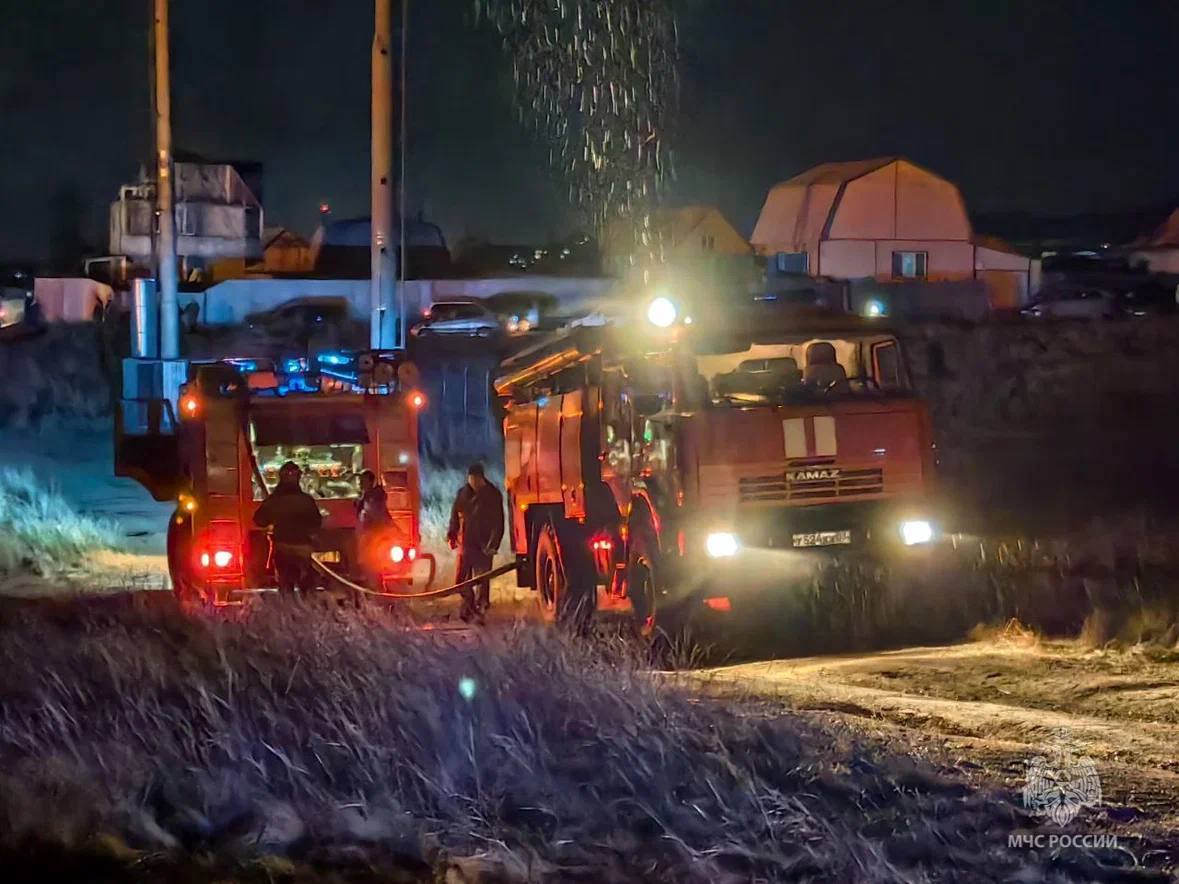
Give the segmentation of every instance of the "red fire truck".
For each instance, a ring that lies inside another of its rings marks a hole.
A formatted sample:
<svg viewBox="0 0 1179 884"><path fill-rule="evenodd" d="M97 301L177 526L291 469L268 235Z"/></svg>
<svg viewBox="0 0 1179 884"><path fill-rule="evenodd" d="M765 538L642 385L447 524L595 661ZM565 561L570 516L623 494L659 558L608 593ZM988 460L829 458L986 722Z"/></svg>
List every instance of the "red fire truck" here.
<svg viewBox="0 0 1179 884"><path fill-rule="evenodd" d="M129 434L116 427L116 474L136 478L159 500L179 501L167 535L168 564L177 595L217 605L232 603L245 591L275 586L267 534L253 525L253 512L277 482L278 468L289 459L302 467L302 485L318 502L325 522L317 538L316 558L350 580L386 588L413 582L420 544L417 415L425 403L414 368L398 351L323 353L311 361L235 359L190 363L175 409L165 400L156 402L155 426L164 432ZM379 548L358 549L356 528L360 473L371 469L385 486L392 523L380 536Z"/></svg>
<svg viewBox="0 0 1179 884"><path fill-rule="evenodd" d="M654 628L657 613L736 609L761 584L781 584L789 563L816 551L897 550L928 544L936 534L928 502L935 457L929 413L912 391L899 339L876 321L840 314L770 308L720 321L685 323L674 304L663 297L652 303L644 322L569 330L507 361L495 387L505 402L506 480L519 585L535 588L542 611L557 620L580 617L597 607L628 607L642 628Z"/></svg>

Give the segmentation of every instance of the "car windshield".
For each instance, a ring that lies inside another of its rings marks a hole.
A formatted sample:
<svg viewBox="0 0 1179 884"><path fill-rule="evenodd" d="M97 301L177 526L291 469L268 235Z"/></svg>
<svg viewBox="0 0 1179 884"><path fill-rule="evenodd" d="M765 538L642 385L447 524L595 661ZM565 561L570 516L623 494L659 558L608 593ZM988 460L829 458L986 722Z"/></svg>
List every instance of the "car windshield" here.
<svg viewBox="0 0 1179 884"><path fill-rule="evenodd" d="M771 344L752 344L746 349L720 353L698 354L695 359L696 377L692 382L701 395L707 387L708 401L717 406L785 403L837 397L859 397L903 394L910 388L897 340L888 334L868 337L810 338Z"/></svg>

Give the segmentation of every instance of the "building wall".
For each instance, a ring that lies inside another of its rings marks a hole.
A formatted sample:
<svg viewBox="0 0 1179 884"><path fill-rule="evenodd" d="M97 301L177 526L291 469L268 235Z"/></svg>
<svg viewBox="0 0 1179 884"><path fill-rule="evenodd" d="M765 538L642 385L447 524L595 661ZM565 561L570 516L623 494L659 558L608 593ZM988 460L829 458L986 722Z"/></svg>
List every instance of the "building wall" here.
<svg viewBox="0 0 1179 884"><path fill-rule="evenodd" d="M927 256L926 281L967 279L974 275L974 247L969 241L889 240L829 240L823 241L818 265L812 265L811 272L823 276L841 279L854 279L871 277L884 282L892 279L892 259L894 251L926 252Z"/></svg>
<svg viewBox="0 0 1179 884"><path fill-rule="evenodd" d="M693 260L714 255L735 256L751 256L753 251L750 245L719 211L710 208L702 216L698 224L678 237L672 246L672 260ZM711 238L711 248L705 248L705 238Z"/></svg>
<svg viewBox="0 0 1179 884"><path fill-rule="evenodd" d="M300 297L339 297L349 302L353 318L367 321L370 308L370 282L366 279L349 280L281 278L248 278L227 280L196 294L180 293L181 304L196 303L199 309L198 322L209 325L239 325L249 314L269 309ZM404 297L407 313L415 315L435 301L453 298L487 298L497 294L525 291L548 293L558 298L561 310L575 312L582 307L589 308L615 285L613 280L601 278L584 278L527 276L495 279L406 280Z"/></svg>
<svg viewBox="0 0 1179 884"><path fill-rule="evenodd" d="M1141 262L1145 263L1151 272L1158 273L1179 274L1179 247L1173 248L1160 248L1144 250L1132 253L1129 257L1131 265Z"/></svg>

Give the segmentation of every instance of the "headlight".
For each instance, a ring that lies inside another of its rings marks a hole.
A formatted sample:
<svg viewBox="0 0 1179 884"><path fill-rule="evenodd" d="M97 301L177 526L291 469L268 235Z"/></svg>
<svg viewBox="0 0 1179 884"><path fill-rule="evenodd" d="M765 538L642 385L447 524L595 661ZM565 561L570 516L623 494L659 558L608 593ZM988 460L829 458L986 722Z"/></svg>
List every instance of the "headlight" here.
<svg viewBox="0 0 1179 884"><path fill-rule="evenodd" d="M907 546L919 545L930 542L933 538L933 527L928 521L918 520L901 522L900 532L903 543Z"/></svg>
<svg viewBox="0 0 1179 884"><path fill-rule="evenodd" d="M648 321L653 325L659 328L668 328L675 322L678 314L677 308L670 298L660 296L653 299L648 306L646 314Z"/></svg>
<svg viewBox="0 0 1179 884"><path fill-rule="evenodd" d="M739 541L735 535L727 532L716 532L706 535L705 548L709 557L714 558L732 557L739 551Z"/></svg>

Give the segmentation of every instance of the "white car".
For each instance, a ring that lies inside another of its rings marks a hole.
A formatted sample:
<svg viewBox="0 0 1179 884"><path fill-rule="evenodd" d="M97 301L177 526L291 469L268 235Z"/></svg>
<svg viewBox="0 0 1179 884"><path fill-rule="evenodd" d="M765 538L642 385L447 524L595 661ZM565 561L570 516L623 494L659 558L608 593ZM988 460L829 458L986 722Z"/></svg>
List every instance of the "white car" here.
<svg viewBox="0 0 1179 884"><path fill-rule="evenodd" d="M430 308L425 311L422 321L413 328L411 333L416 336L451 334L487 337L497 334L501 331L500 319L479 301L435 301Z"/></svg>
<svg viewBox="0 0 1179 884"><path fill-rule="evenodd" d="M1063 319L1067 318L1088 319L1105 319L1117 317L1123 313L1117 297L1114 293L1099 289L1078 288L1067 290L1058 290L1043 293L1039 300L1020 311L1025 317Z"/></svg>

